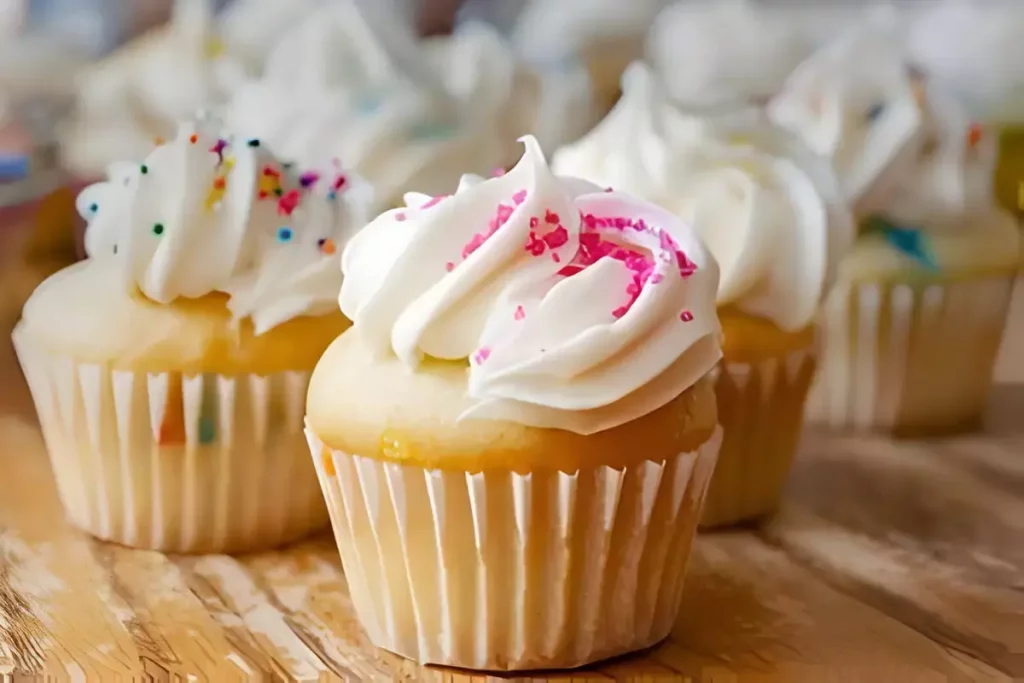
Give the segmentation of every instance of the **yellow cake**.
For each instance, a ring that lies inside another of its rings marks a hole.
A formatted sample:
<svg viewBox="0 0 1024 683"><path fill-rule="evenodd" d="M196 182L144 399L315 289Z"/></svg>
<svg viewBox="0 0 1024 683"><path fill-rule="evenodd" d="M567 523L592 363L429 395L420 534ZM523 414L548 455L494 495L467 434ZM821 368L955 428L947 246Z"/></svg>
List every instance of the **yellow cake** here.
<svg viewBox="0 0 1024 683"><path fill-rule="evenodd" d="M78 203L89 223L87 244L91 258L53 274L30 296L14 334L15 346L35 402L63 504L72 523L99 537L136 547L178 552L238 552L270 547L307 535L328 523L302 434L303 403L310 373L320 353L348 324L332 305L341 281L339 246L361 210L340 194L329 198L309 187L300 192L298 181L250 141L222 141L187 123L173 142L156 148L143 162L114 169L111 181L84 189ZM281 192L267 191L261 181L273 177Z"/></svg>
<svg viewBox="0 0 1024 683"><path fill-rule="evenodd" d="M711 372L720 355L719 328L713 305L717 268L685 225L652 205L578 181L561 181L550 174L534 138L526 138L527 154L507 175L483 181L466 178L451 198L410 197L411 205L384 213L351 241L342 261L346 277L339 304L355 325L330 345L312 375L307 406L307 433L357 613L372 643L420 662L476 669L511 670L575 667L653 645L669 633L679 608L683 575L720 441Z"/></svg>

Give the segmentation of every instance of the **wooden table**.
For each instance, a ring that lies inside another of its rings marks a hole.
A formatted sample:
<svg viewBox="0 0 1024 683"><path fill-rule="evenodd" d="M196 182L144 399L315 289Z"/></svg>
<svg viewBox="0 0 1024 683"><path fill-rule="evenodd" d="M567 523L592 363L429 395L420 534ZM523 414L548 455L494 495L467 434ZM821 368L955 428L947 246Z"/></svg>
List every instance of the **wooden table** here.
<svg viewBox="0 0 1024 683"><path fill-rule="evenodd" d="M573 673L537 674L538 679L585 681L629 680L774 683L842 681L903 682L1009 681L1024 674L1024 294L1019 286L1013 321L1004 349L988 433L931 443L808 434L792 479L788 505L767 528L706 535L696 545L680 620L668 642L647 653ZM75 531L64 522L41 440L9 352L0 362L4 388L0 400L0 681L135 681L491 680L485 676L421 667L370 647L356 620L336 550L327 536L281 551L243 557L179 558L103 544Z"/></svg>

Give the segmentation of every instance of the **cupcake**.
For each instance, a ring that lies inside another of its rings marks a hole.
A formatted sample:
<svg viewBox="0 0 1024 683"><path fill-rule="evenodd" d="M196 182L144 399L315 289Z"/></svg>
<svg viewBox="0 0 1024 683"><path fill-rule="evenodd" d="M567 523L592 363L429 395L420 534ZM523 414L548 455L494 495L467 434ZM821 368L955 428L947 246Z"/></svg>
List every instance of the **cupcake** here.
<svg viewBox="0 0 1024 683"><path fill-rule="evenodd" d="M918 13L910 31L909 42L910 57L928 76L957 97L976 120L989 127L999 136L1000 153L996 167L995 193L1003 207L1024 216L1024 77L1020 65L1024 59L1024 46L1019 39L1024 29L1024 7L1017 3L974 3L946 0ZM954 43L957 50L948 49Z"/></svg>
<svg viewBox="0 0 1024 683"><path fill-rule="evenodd" d="M184 124L173 141L155 148L141 164L123 162L112 167L109 181L89 187L78 197L78 207L87 220L87 260L60 271L41 284L27 303L12 337L35 402L66 515L74 524L97 537L135 547L172 552L236 552L273 546L305 535L327 524L327 516L302 435L303 402L309 375L319 355L347 324L332 305L341 283L340 251L353 226L362 225L360 189L355 179L297 176L270 158L255 140L221 140L201 126Z"/></svg>
<svg viewBox="0 0 1024 683"><path fill-rule="evenodd" d="M223 113L229 128L262 140L275 154L307 168L328 168L337 160L360 175L374 188L374 204L378 211L400 205L403 192L414 187L437 195L456 184L463 171L486 174L504 165L507 146L493 120L495 102L486 102L486 116L465 105L445 87L445 79L407 28L349 0L324 4L283 36L269 57L264 76L241 87Z"/></svg>
<svg viewBox="0 0 1024 683"><path fill-rule="evenodd" d="M147 154L156 140L171 139L179 121L194 116L197 110L211 108L226 100L229 93L243 81L244 67L225 51L216 34L210 1L174 0L171 24L137 38L79 74L74 114L61 131L62 162L76 176L89 182L102 178L109 165L123 159L138 159Z"/></svg>
<svg viewBox="0 0 1024 683"><path fill-rule="evenodd" d="M516 50L525 59L546 65L577 62L582 64L589 74L598 115L603 115L614 105L620 95L619 84L624 68L643 55L645 34L658 12L667 4L667 0L634 0L627 2L616 0L561 0L554 2L543 0L528 0L512 32L512 40Z"/></svg>
<svg viewBox="0 0 1024 683"><path fill-rule="evenodd" d="M973 122L955 101L906 64L904 50L884 24L868 23L805 63L768 111L831 158L860 224L858 239L841 264L837 281L827 300L822 321L822 351L819 374L808 407L809 419L835 427L884 430L907 434L931 434L979 426L991 384L993 367L1006 319L1012 286L1020 267L1020 238L1014 219L992 199L992 178L997 142L995 134Z"/></svg>
<svg viewBox="0 0 1024 683"><path fill-rule="evenodd" d="M717 301L724 336L723 355L716 386L719 420L725 434L718 463L701 524L710 527L757 519L776 510L801 431L804 404L815 366L814 320L839 259L853 237L852 223L827 164L750 110L719 118L698 117L673 106L648 67L636 62L623 76L623 98L607 118L583 140L556 153L553 166L557 174L580 175L602 185L638 195L679 216L688 216L722 269Z"/></svg>
<svg viewBox="0 0 1024 683"><path fill-rule="evenodd" d="M359 619L374 644L422 663L497 670L574 667L652 645L667 636L677 617L684 571L719 442L711 373L721 354L714 305L718 268L685 224L669 213L624 194L550 174L536 140L525 137L526 155L507 175L486 180L466 177L452 197L407 196L407 206L384 213L353 239L343 256L345 278L339 304L355 325L331 344L312 375L307 406L307 433Z"/></svg>
<svg viewBox="0 0 1024 683"><path fill-rule="evenodd" d="M813 50L812 36L805 24L776 7L759 6L748 0L727 0L713 3L680 2L672 5L660 13L653 24L647 39L647 54L651 64L664 83L671 98L684 107L718 110L763 103L780 89L786 78Z"/></svg>

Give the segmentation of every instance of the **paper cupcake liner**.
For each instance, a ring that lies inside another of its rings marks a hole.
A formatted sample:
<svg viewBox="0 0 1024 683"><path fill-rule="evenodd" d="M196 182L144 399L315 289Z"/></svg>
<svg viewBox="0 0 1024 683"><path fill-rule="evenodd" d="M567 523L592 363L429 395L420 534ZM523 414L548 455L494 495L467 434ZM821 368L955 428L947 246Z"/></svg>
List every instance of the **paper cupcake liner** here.
<svg viewBox="0 0 1024 683"><path fill-rule="evenodd" d="M328 519L314 471L308 461L302 427L305 393L310 373L291 372L268 375L237 375L154 373L119 371L39 351L15 330L15 347L33 396L62 501L71 522L97 537L134 547L172 552L234 552L271 547L306 535L327 525Z"/></svg>
<svg viewBox="0 0 1024 683"><path fill-rule="evenodd" d="M806 348L756 363L722 362L719 367L716 388L719 421L724 431L724 437L715 471L709 489L700 526L704 529L729 525L761 518L776 511L780 503L787 476L796 451L803 422L804 405L815 370L814 349Z"/></svg>
<svg viewBox="0 0 1024 683"><path fill-rule="evenodd" d="M480 473L426 469L332 451L306 430L358 617L375 645L419 662L487 670L571 668L653 645L667 636L677 616L686 564L721 437L721 429L697 451L659 462L646 462L620 470L598 467L573 473L488 471Z"/></svg>
<svg viewBox="0 0 1024 683"><path fill-rule="evenodd" d="M820 368L808 402L807 420L834 428L932 433L954 431L979 427L991 387L993 370L1009 309L1014 277L1010 275L944 283L922 284L839 284L829 295L822 318Z"/></svg>

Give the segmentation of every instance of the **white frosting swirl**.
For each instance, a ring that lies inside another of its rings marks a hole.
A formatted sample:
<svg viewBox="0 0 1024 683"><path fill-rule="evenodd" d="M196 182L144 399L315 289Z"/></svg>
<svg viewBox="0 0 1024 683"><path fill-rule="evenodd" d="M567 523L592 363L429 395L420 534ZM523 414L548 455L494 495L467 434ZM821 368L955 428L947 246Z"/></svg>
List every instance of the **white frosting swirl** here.
<svg viewBox="0 0 1024 683"><path fill-rule="evenodd" d="M942 86L954 93L970 110L973 115L990 122L1019 122L1024 120L1024 54L1024 4L1017 2L979 2L975 0L947 0L931 4L916 17L911 27L909 45L910 57Z"/></svg>
<svg viewBox="0 0 1024 683"><path fill-rule="evenodd" d="M527 137L525 156L508 174L487 180L466 178L450 198L409 195L407 207L383 213L350 242L343 257L344 281L340 306L363 335L380 349L391 349L413 369L424 355L444 359L470 359L468 395L476 401L462 418L500 419L588 434L627 422L668 403L710 370L720 357L719 328L714 306L718 267L685 224L668 212L618 192L607 193L581 180L556 179L549 171L535 139Z"/></svg>
<svg viewBox="0 0 1024 683"><path fill-rule="evenodd" d="M904 172L902 163L917 152L922 130L920 81L907 66L898 18L892 13L876 12L864 22L813 55L794 72L779 95L769 104L768 113L774 122L796 133L816 152L831 160L844 195L856 208L875 187Z"/></svg>
<svg viewBox="0 0 1024 683"><path fill-rule="evenodd" d="M244 79L244 71L241 65L225 53L201 16L181 16L169 27L139 38L83 73L78 87L76 116L65 134L63 143L65 160L71 168L81 173L97 173L118 159L139 158L148 152L156 138L168 138L174 134L178 121L194 116L197 110L214 107L223 102Z"/></svg>
<svg viewBox="0 0 1024 683"><path fill-rule="evenodd" d="M670 103L651 72L641 63L634 63L623 77L623 96L608 117L586 137L556 154L553 165L558 174L575 175L648 199L678 215L689 217L723 270L717 301L770 320L785 330L799 330L811 324L842 255L853 239L853 225L826 162L807 152L789 136L765 124L755 111L739 112L729 118L710 119L688 115Z"/></svg>
<svg viewBox="0 0 1024 683"><path fill-rule="evenodd" d="M676 3L659 14L648 37L647 51L652 64L664 81L672 98L689 107L716 107L762 103L778 91L793 69L814 50L813 39L802 23L780 14L777 8L757 6L748 0L719 0L715 2Z"/></svg>
<svg viewBox="0 0 1024 683"><path fill-rule="evenodd" d="M219 32L228 51L244 62L250 73L261 73L268 57L277 40L306 15L325 2L325 0L232 0L218 17Z"/></svg>
<svg viewBox="0 0 1024 683"><path fill-rule="evenodd" d="M156 147L141 164L122 162L111 166L108 181L87 187L77 199L79 213L87 220L86 249L91 258L106 260L123 271L126 286L161 304L180 298L197 298L216 291L229 293L229 308L237 318L251 317L257 334L299 315L318 315L329 311L340 287L340 252L351 232L364 222L365 197L357 179L339 172L333 177L297 176L271 159L254 141L220 139L193 124L181 124L175 141Z"/></svg>
<svg viewBox="0 0 1024 683"><path fill-rule="evenodd" d="M472 111L460 111L457 100L446 92L440 78L401 26L370 14L352 0L340 0L316 10L283 37L269 58L264 79L242 86L225 113L228 128L264 141L274 153L305 168L322 168L336 158L363 177L374 187L377 205L380 209L395 205L409 186L439 193L456 182L461 172L487 173L502 163L502 144L493 125L480 125Z"/></svg>
<svg viewBox="0 0 1024 683"><path fill-rule="evenodd" d="M452 35L427 39L423 44L424 53L441 75L446 88L457 100L462 111L467 112L484 126L493 126L500 137L510 142L503 154L502 165L510 165L519 157L519 147L515 142L521 135L530 134L536 137L544 150L553 150L583 134L595 121L590 79L586 70L577 62L566 62L542 67L532 67L516 59L509 44L494 28L484 22L470 21L460 24Z"/></svg>

